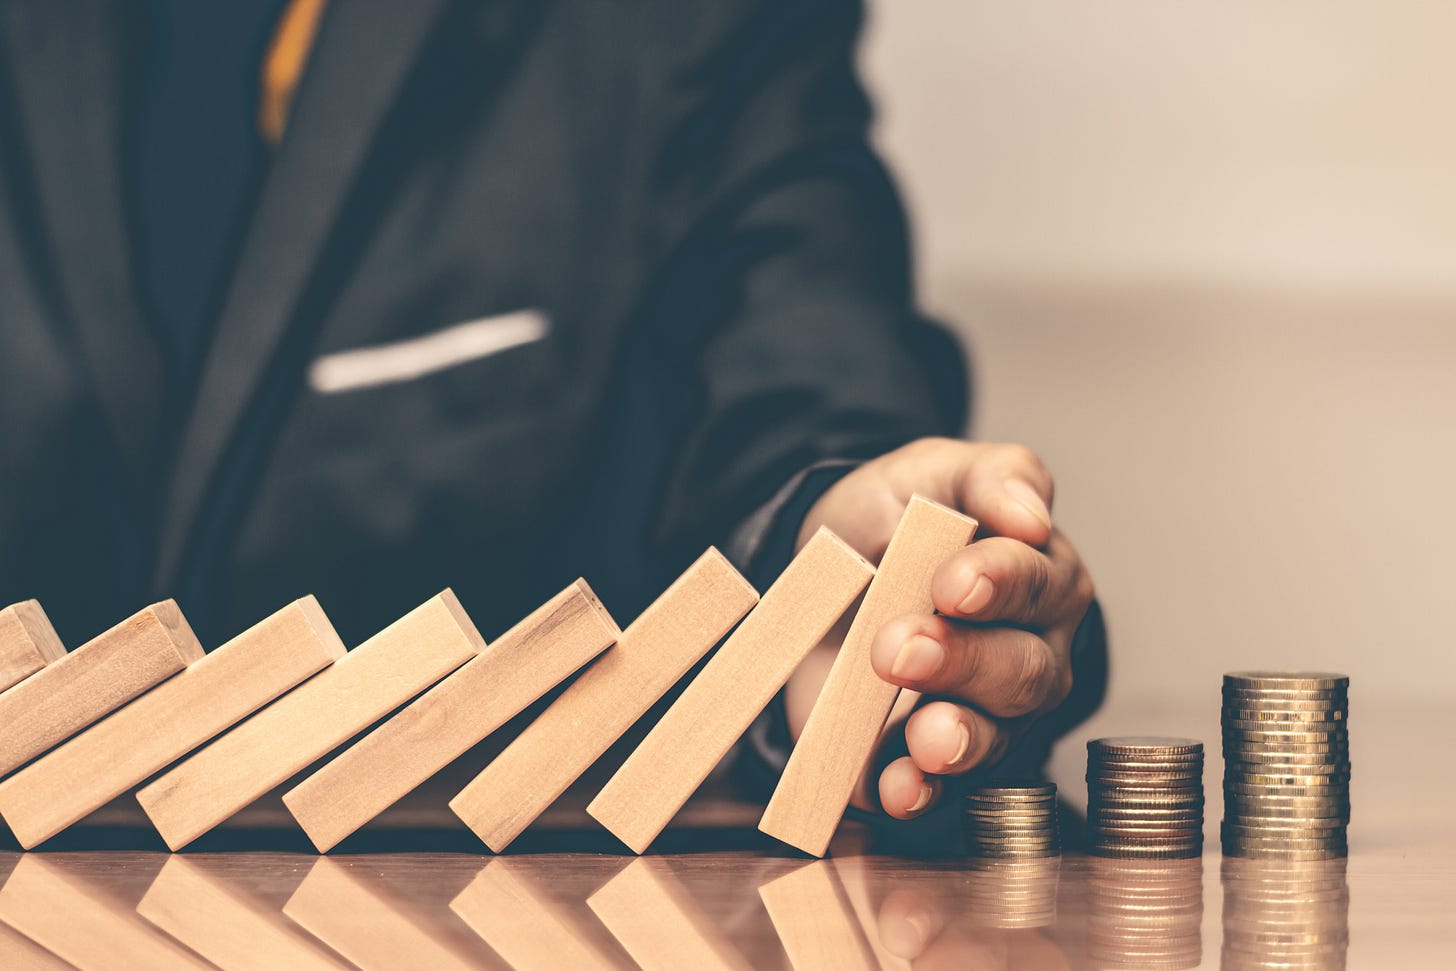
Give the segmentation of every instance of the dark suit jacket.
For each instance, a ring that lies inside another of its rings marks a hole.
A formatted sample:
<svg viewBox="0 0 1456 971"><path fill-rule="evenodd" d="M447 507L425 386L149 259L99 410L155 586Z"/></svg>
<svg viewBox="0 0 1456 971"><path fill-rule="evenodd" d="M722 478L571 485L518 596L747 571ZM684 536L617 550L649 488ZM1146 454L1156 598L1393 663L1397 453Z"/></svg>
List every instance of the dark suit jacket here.
<svg viewBox="0 0 1456 971"><path fill-rule="evenodd" d="M707 543L726 543L801 470L825 459L862 459L923 435L958 431L965 404L960 350L913 311L903 217L889 178L865 141L869 110L852 65L860 12L855 2L334 0L328 7L289 122L230 276L196 399L168 400L158 334L136 292L134 247L119 170L137 31L127 0L0 0L0 602L39 596L72 646L160 596L175 595L209 647L304 593L315 592L351 644L451 584L489 638L581 573L624 623ZM309 381L315 362L353 349L421 350L410 341L470 320L531 309L550 322L545 337L403 378L323 391Z"/></svg>

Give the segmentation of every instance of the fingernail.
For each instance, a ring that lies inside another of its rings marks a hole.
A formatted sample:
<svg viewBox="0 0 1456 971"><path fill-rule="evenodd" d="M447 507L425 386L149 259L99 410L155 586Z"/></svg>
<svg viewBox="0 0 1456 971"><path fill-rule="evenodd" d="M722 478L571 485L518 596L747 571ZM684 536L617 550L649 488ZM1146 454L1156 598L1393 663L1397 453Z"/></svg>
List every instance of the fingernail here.
<svg viewBox="0 0 1456 971"><path fill-rule="evenodd" d="M1037 492L1025 481L1017 479L1008 479L1004 487L1012 498L1046 526L1051 527L1051 518L1045 502Z"/></svg>
<svg viewBox="0 0 1456 971"><path fill-rule="evenodd" d="M971 734L969 728L963 721L957 724L959 740L959 745L955 754L947 763L947 768L957 765L964 759L970 747L971 741Z"/></svg>
<svg viewBox="0 0 1456 971"><path fill-rule="evenodd" d="M972 614L985 607L993 597L995 592L994 584L987 575L983 574L976 579L969 593L959 606L959 611L964 614Z"/></svg>
<svg viewBox="0 0 1456 971"><path fill-rule="evenodd" d="M910 806L907 811L909 813L918 813L927 807L933 796L933 788L928 784L922 784L918 797L915 803Z"/></svg>
<svg viewBox="0 0 1456 971"><path fill-rule="evenodd" d="M902 647L893 662L890 671L891 676L903 680L922 680L931 676L939 669L943 659L943 649L937 641L925 635L916 635L909 638Z"/></svg>

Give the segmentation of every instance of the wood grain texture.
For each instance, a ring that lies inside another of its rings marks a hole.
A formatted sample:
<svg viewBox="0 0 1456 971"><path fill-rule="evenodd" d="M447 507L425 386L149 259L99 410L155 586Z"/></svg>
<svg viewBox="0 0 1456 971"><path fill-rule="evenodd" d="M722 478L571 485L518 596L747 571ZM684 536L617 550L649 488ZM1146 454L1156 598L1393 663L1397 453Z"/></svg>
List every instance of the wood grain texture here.
<svg viewBox="0 0 1456 971"><path fill-rule="evenodd" d="M516 971L555 971L568 968L574 971L612 971L622 966L592 940L569 910L539 891L528 874L529 868L510 858L494 858L450 904L452 910Z"/></svg>
<svg viewBox="0 0 1456 971"><path fill-rule="evenodd" d="M43 855L29 854L21 858L0 892L0 919L81 971L132 971L141 967L153 971L190 971L212 966L137 916L131 908L87 885L86 881Z"/></svg>
<svg viewBox="0 0 1456 971"><path fill-rule="evenodd" d="M718 551L710 548L623 632L616 647L598 660L450 802L450 807L492 850L501 851L562 793L747 613L758 600L756 592Z"/></svg>
<svg viewBox="0 0 1456 971"><path fill-rule="evenodd" d="M309 596L287 606L194 663L179 674L116 711L0 783L0 813L24 848L34 847L145 780L344 655L344 647L316 600Z"/></svg>
<svg viewBox="0 0 1456 971"><path fill-rule="evenodd" d="M7 689L64 656L65 649L38 601L28 600L0 609L0 691Z"/></svg>
<svg viewBox="0 0 1456 971"><path fill-rule="evenodd" d="M827 529L820 529L794 560L587 808L589 813L638 854L646 850L761 712L799 664L864 590L875 570L849 546Z"/></svg>
<svg viewBox="0 0 1456 971"><path fill-rule="evenodd" d="M185 846L439 680L484 648L483 640L449 589L420 605L300 686L214 741L138 792L138 802L173 850Z"/></svg>
<svg viewBox="0 0 1456 971"><path fill-rule="evenodd" d="M10 772L203 657L203 650L176 604L169 599L146 608L0 694L0 777Z"/></svg>
<svg viewBox="0 0 1456 971"><path fill-rule="evenodd" d="M276 971L280 969L307 971L344 971L354 967L328 951L275 908L238 894L188 856L174 855L169 858L135 909L143 918L225 971Z"/></svg>
<svg viewBox="0 0 1456 971"><path fill-rule="evenodd" d="M900 689L880 678L871 667L870 650L874 637L886 622L903 614L933 612L929 585L936 569L949 556L969 543L977 525L974 520L919 495L913 496L894 533L760 823L761 831L812 855L822 857L847 806L854 787L865 768Z"/></svg>
<svg viewBox="0 0 1456 971"><path fill-rule="evenodd" d="M500 967L483 953L462 947L450 934L442 934L434 921L424 920L408 900L385 892L385 888L358 872L363 868L328 857L318 859L283 908L283 914L364 971L471 971Z"/></svg>
<svg viewBox="0 0 1456 971"><path fill-rule="evenodd" d="M285 804L319 850L323 853L388 808L614 643L621 632L584 580L578 580L493 642L469 662L282 797Z"/></svg>
<svg viewBox="0 0 1456 971"><path fill-rule="evenodd" d="M670 871L667 861L660 858L635 859L588 899L588 906L644 971L676 971L687 967L699 971L752 971L752 967Z"/></svg>
<svg viewBox="0 0 1456 971"><path fill-rule="evenodd" d="M759 894L795 971L819 971L832 968L838 971L880 971L880 966L829 865L820 859L760 886Z"/></svg>

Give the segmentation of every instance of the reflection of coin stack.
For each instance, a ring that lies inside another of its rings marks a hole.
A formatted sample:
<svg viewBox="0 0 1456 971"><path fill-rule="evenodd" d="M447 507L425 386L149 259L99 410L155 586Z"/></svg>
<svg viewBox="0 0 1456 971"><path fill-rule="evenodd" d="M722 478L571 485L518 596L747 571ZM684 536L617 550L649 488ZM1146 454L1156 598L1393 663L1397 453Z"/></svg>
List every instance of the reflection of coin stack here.
<svg viewBox="0 0 1456 971"><path fill-rule="evenodd" d="M1056 857L1038 859L984 859L971 861L965 875L968 912L968 919L976 925L1006 929L1034 928L1052 925L1056 918L1056 906L1061 860Z"/></svg>
<svg viewBox="0 0 1456 971"><path fill-rule="evenodd" d="M1201 858L1160 860L1090 859L1088 863L1088 953L1096 967L1108 969L1165 969L1171 971L1198 966L1202 959L1201 925L1203 910Z"/></svg>
<svg viewBox="0 0 1456 971"><path fill-rule="evenodd" d="M1224 892L1222 968L1226 971L1254 971L1258 969L1312 969L1338 971L1346 966L1349 897L1345 858L1308 861L1269 859L1250 860L1225 857L1222 863L1222 880Z"/></svg>
<svg viewBox="0 0 1456 971"><path fill-rule="evenodd" d="M1225 855L1310 860L1343 856L1347 853L1346 828L1349 818L1348 677L1333 674L1244 672L1224 675L1222 712L1225 810L1222 833Z"/></svg>
<svg viewBox="0 0 1456 971"><path fill-rule="evenodd" d="M1088 853L1099 856L1129 859L1177 859L1201 856L1204 796L1202 779L1204 759L1203 743L1189 739L1150 737L1099 738L1088 742L1088 814L1087 819Z"/></svg>
<svg viewBox="0 0 1456 971"><path fill-rule="evenodd" d="M973 790L965 796L964 821L968 853L973 856L992 858L1032 858L1058 855L1060 851L1060 842L1055 784L1016 785L994 784Z"/></svg>

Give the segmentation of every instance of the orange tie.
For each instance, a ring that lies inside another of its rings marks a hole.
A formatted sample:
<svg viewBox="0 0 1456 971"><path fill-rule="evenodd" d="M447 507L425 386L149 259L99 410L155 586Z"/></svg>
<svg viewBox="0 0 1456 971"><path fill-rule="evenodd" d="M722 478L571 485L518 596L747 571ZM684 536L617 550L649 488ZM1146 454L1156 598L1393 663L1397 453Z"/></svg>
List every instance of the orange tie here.
<svg viewBox="0 0 1456 971"><path fill-rule="evenodd" d="M277 146L285 132L294 95L316 35L323 11L327 0L291 0L280 19L263 61L262 79L258 123L261 136L271 145Z"/></svg>

